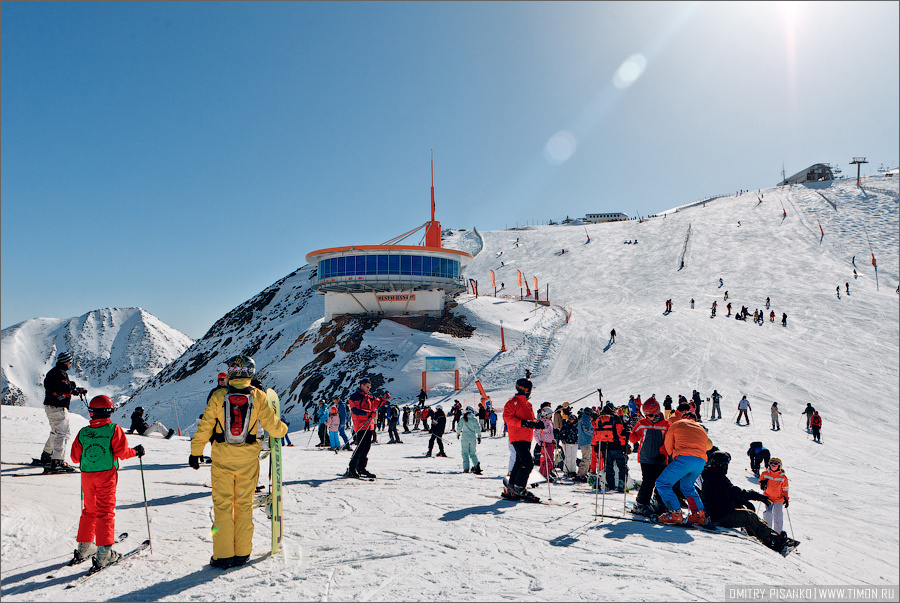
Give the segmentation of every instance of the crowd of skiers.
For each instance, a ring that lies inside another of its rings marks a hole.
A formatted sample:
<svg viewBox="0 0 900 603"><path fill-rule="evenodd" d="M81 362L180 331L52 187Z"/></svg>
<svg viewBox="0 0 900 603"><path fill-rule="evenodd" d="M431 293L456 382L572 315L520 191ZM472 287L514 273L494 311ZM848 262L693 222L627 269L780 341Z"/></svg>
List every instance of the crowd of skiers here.
<svg viewBox="0 0 900 603"><path fill-rule="evenodd" d="M755 309L752 315L753 322L760 325L764 324L766 316L765 311L761 309ZM745 321L751 316L747 306L742 306L741 309L735 312L734 316L736 320ZM776 313L771 307L771 301L768 296L765 301L765 309L769 311L768 318L770 322L775 322L776 318ZM732 317L732 304L729 300L729 295L726 289L723 298L723 302L728 302L726 306L727 313L726 317ZM672 299L665 300L665 309L664 314L670 314L673 310L673 303ZM715 299L710 306L711 317L716 317L718 309L718 303ZM782 312L781 321L782 326L787 327L787 317L786 313ZM689 303L691 309L695 308L695 301L692 297ZM720 279L719 289L723 286L723 281ZM840 295L839 286L838 288L838 298ZM849 293L849 284L848 286L848 295Z"/></svg>

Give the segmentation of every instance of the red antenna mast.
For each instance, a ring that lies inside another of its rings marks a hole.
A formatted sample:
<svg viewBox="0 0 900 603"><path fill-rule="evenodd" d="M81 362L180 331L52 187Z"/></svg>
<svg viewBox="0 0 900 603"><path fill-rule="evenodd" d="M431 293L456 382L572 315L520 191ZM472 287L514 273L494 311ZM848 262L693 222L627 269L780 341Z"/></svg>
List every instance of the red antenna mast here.
<svg viewBox="0 0 900 603"><path fill-rule="evenodd" d="M435 221L435 198L434 189L433 166L433 150L432 148L431 167L431 222Z"/></svg>

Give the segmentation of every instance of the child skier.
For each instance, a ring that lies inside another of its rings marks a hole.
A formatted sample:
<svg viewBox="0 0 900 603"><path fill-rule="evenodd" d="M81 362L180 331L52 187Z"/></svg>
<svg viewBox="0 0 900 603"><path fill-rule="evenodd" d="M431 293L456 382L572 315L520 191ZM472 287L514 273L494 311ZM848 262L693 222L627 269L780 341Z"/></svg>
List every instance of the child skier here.
<svg viewBox="0 0 900 603"><path fill-rule="evenodd" d="M540 410L539 419L542 423L543 429L535 429L534 434L534 439L535 443L540 445L541 456L539 473L552 483L556 480L553 476L553 463L555 447L555 443L553 427L551 418L554 411L549 407L545 407Z"/></svg>
<svg viewBox="0 0 900 603"><path fill-rule="evenodd" d="M766 497L773 502L767 505L763 513L763 518L767 525L776 532L781 532L783 523L782 508L787 508L789 503L788 480L782 469L782 463L779 458L771 458L768 464L768 469L762 472L759 478L759 485Z"/></svg>
<svg viewBox="0 0 900 603"><path fill-rule="evenodd" d="M481 444L481 435L482 431L474 409L470 406L467 406L458 425L457 437L461 442L461 447L463 467L463 471L467 474L470 470L470 458L472 465L471 472L478 475L482 473L479 461L476 454L476 443Z"/></svg>
<svg viewBox="0 0 900 603"><path fill-rule="evenodd" d="M329 412L329 417L326 421L326 427L329 435L330 447L329 449L333 451L337 454L341 446L340 439L338 434L339 424L340 424L339 419L338 410L336 405L331 405Z"/></svg>
<svg viewBox="0 0 900 603"><path fill-rule="evenodd" d="M140 445L130 448L123 429L119 425L112 423L110 417L115 405L108 396L102 395L93 398L88 405L91 422L80 430L72 446L70 458L75 463L80 463L82 488L84 504L79 523L75 561L80 562L93 554L93 564L98 569L116 562L121 556L111 548L115 540L115 515L118 460L144 456L144 448Z"/></svg>

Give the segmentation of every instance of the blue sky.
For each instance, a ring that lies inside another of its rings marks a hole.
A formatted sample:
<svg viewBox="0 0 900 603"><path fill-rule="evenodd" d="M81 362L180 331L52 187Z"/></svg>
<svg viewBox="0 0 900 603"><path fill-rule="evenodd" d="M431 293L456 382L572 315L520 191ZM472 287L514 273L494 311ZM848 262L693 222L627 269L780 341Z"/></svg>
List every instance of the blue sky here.
<svg viewBox="0 0 900 603"><path fill-rule="evenodd" d="M446 227L492 229L608 211L647 215L718 193L772 186L779 181L782 164L789 175L815 162L831 162L848 173L852 155L868 156L868 171L899 163L898 2L608 3L477 2L73 3L3 2L2 51L0 268L3 328L36 316L69 317L102 307L139 306L196 339L226 312L305 263L305 253L328 246L381 243L428 220L432 149L438 218Z"/></svg>

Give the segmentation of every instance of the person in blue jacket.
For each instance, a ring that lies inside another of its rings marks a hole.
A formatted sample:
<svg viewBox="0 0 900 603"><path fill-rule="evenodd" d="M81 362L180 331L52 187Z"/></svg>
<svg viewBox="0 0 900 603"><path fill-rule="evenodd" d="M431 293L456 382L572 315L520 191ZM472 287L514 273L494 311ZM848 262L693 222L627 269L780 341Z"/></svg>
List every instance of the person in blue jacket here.
<svg viewBox="0 0 900 603"><path fill-rule="evenodd" d="M593 434L593 423L590 408L580 409L578 416L578 437L577 442L581 455L581 459L574 481L583 482L587 482L587 474L589 470L591 462Z"/></svg>
<svg viewBox="0 0 900 603"><path fill-rule="evenodd" d="M339 418L339 426L338 433L344 444L343 449L349 451L351 448L348 438L345 432L345 428L347 423L347 405L337 397L333 397L333 404L337 406Z"/></svg>

